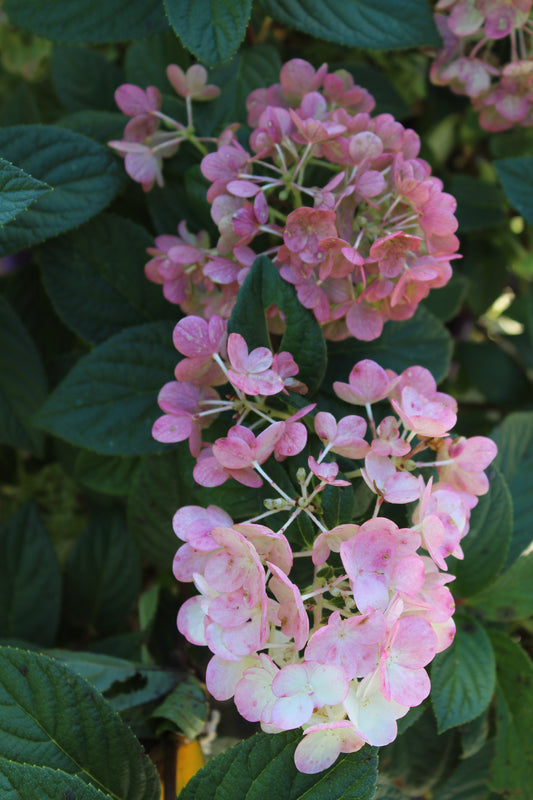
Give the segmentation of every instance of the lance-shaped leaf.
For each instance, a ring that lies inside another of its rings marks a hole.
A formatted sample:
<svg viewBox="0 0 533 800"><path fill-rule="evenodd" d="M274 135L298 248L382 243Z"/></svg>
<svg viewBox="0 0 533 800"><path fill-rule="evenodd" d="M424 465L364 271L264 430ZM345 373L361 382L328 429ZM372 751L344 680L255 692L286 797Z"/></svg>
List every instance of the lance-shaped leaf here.
<svg viewBox="0 0 533 800"><path fill-rule="evenodd" d="M172 379L173 369L178 358L172 344L172 323L157 322L133 327L109 339L79 361L66 378L49 397L35 419L37 425L69 442L106 455L134 455L160 451L163 447L151 438L151 428L158 414L157 395L162 385Z"/></svg>
<svg viewBox="0 0 533 800"><path fill-rule="evenodd" d="M374 794L377 774L376 751L367 746L356 753L340 756L331 768L315 775L304 774L297 771L293 759L296 746L301 737L301 732L291 732L273 735L260 733L240 743L221 755L213 759L192 778L180 794L180 800L223 800L227 798L245 798L249 800L263 800L270 797L277 800L360 800L370 800Z"/></svg>
<svg viewBox="0 0 533 800"><path fill-rule="evenodd" d="M159 781L154 767L144 753L138 741L101 696L87 682L56 660L33 652L3 647L0 651L0 756L17 762L58 769L91 784L104 793L121 800L157 800L160 795Z"/></svg>
<svg viewBox="0 0 533 800"><path fill-rule="evenodd" d="M15 166L4 159L0 157L0 227L13 219L28 208L37 199L53 189L47 184L34 178L23 170Z"/></svg>
<svg viewBox="0 0 533 800"><path fill-rule="evenodd" d="M284 313L286 320L286 329L279 346L278 350L290 352L299 368L296 378L306 384L309 390L309 395L313 395L320 385L323 377L326 365L326 348L320 328L312 312L301 305L292 286L282 279L272 262L265 256L259 256L256 260L241 288L229 324L229 331L241 334L246 341L249 350L261 346L271 347L267 330L265 311L270 305L276 305Z"/></svg>
<svg viewBox="0 0 533 800"><path fill-rule="evenodd" d="M404 48L422 45L439 45L440 41L429 5L425 0L355 0L342 4L325 0L260 0L260 4L266 13L285 25L321 39L352 47L371 49L385 49Z"/></svg>
<svg viewBox="0 0 533 800"><path fill-rule="evenodd" d="M79 778L62 771L49 768L18 763L0 758L0 789L2 800L59 800L111 800L110 795L105 794L93 786L85 783Z"/></svg>
<svg viewBox="0 0 533 800"><path fill-rule="evenodd" d="M493 695L495 683L495 667L493 650L485 629L471 615L456 615L457 630L454 642L443 652L436 656L431 669L431 677L432 685L431 696L440 732L469 721L477 717L486 709Z"/></svg>
<svg viewBox="0 0 533 800"><path fill-rule="evenodd" d="M0 247L0 256L9 254L38 243L83 223L103 209L112 199L123 181L122 167L111 152L93 140L74 132L51 126L33 125L18 125L0 129L0 152L8 159L34 177L52 187L54 191L48 192L37 199L26 212L7 224L3 230Z"/></svg>

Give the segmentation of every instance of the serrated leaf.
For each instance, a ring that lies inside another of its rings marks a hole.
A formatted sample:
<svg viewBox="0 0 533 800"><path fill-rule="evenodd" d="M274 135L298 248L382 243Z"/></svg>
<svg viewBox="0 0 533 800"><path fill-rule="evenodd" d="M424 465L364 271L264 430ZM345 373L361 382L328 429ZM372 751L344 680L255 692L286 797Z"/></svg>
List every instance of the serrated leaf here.
<svg viewBox="0 0 533 800"><path fill-rule="evenodd" d="M507 796L522 800L533 800L533 739L531 732L533 725L533 664L524 650L504 632L492 630L490 635L496 657L497 671L497 701L496 718L497 730L495 756L492 766L490 784L492 789Z"/></svg>
<svg viewBox="0 0 533 800"><path fill-rule="evenodd" d="M103 793L93 786L85 783L79 778L58 770L26 764L20 764L0 758L0 789L2 800L67 800L110 800L110 795Z"/></svg>
<svg viewBox="0 0 533 800"><path fill-rule="evenodd" d="M474 606L489 619L500 622L504 622L517 619L523 619L533 614L533 553L528 553L520 557L493 583L482 592L470 599L470 604Z"/></svg>
<svg viewBox="0 0 533 800"><path fill-rule="evenodd" d="M65 608L71 625L97 631L106 634L116 631L129 615L137 598L141 582L141 566L138 552L128 532L125 521L118 513L109 513L99 517L89 525L75 543L69 554L65 576Z"/></svg>
<svg viewBox="0 0 533 800"><path fill-rule="evenodd" d="M77 456L74 468L74 477L84 485L94 490L105 494L116 495L127 495L132 487L136 472L141 460L137 457L103 456L84 449Z"/></svg>
<svg viewBox="0 0 533 800"><path fill-rule="evenodd" d="M533 512L533 494L530 489L533 482L533 412L517 412L508 415L501 425L493 431L492 436L498 447L498 455L493 463L501 472L507 483L513 502L513 531L506 562L509 566L528 546L533 538L531 523Z"/></svg>
<svg viewBox="0 0 533 800"><path fill-rule="evenodd" d="M429 5L425 0L404 0L400 3L395 0L353 0L340 6L327 0L260 0L260 4L266 13L285 25L321 39L350 47L385 50L425 45L441 45Z"/></svg>
<svg viewBox="0 0 533 800"><path fill-rule="evenodd" d="M208 710L205 693L199 682L191 676L179 683L179 684L151 714L151 718L167 721L178 728L188 739L193 740L201 733L205 726ZM175 729L163 723L159 726L158 731L170 728Z"/></svg>
<svg viewBox="0 0 533 800"><path fill-rule="evenodd" d="M531 193L531 185L533 181L533 157L521 157L496 160L494 164L506 194L510 202L528 222L533 223L533 199Z"/></svg>
<svg viewBox="0 0 533 800"><path fill-rule="evenodd" d="M469 282L467 277L456 271L448 283L443 287L439 289L432 289L428 296L423 302L424 306L441 321L446 322L453 318L459 311L465 299L469 286Z"/></svg>
<svg viewBox="0 0 533 800"><path fill-rule="evenodd" d="M222 800L229 797L245 797L249 800L327 800L361 800L370 800L374 792L377 774L375 750L365 746L361 751L347 755L341 755L332 767L316 775L297 773L293 758L296 746L301 737L301 732L291 732L273 735L260 733L242 742L212 760L191 779L180 794L180 800Z"/></svg>
<svg viewBox="0 0 533 800"><path fill-rule="evenodd" d="M494 693L495 681L495 670L494 657L490 641L485 630L473 616L458 614L456 618L457 629L454 641L444 652L437 654L431 667L431 697L440 732L467 722L477 717L486 709Z"/></svg>
<svg viewBox="0 0 533 800"><path fill-rule="evenodd" d="M481 497L471 514L469 532L461 544L465 556L464 560L453 561L452 572L457 576L452 588L456 597L470 597L490 584L503 566L507 553L512 532L513 518L513 509L511 496L504 478L497 468L491 465L486 472L489 482L489 492Z"/></svg>
<svg viewBox="0 0 533 800"><path fill-rule="evenodd" d="M46 646L53 644L59 621L61 602L61 574L58 561L51 540L40 518L34 502L28 502L0 528L0 636L20 639Z"/></svg>
<svg viewBox="0 0 533 800"><path fill-rule="evenodd" d="M163 447L151 438L151 428L158 414L157 395L162 386L170 379L177 359L176 352L172 346L172 323L157 322L133 327L111 338L78 361L66 378L50 396L36 417L36 424L71 443L105 455L135 455L160 451Z"/></svg>
<svg viewBox="0 0 533 800"><path fill-rule="evenodd" d="M125 41L146 36L167 29L168 23L159 0L73 0L66 3L62 0L48 0L45 6L41 0L5 0L4 9L12 25L56 41L101 43Z"/></svg>
<svg viewBox="0 0 533 800"><path fill-rule="evenodd" d="M74 132L82 134L89 137L102 145L107 145L108 141L122 138L124 129L124 116L119 112L92 110L82 110L68 114L60 119L55 123L57 127L65 128Z"/></svg>
<svg viewBox="0 0 533 800"><path fill-rule="evenodd" d="M123 178L122 169L115 157L101 145L83 135L53 126L19 125L0 129L0 150L4 157L15 163L29 174L51 186L55 190L42 196L23 214L5 226L0 235L0 256L9 254L38 243L83 223L107 206L121 185Z"/></svg>
<svg viewBox="0 0 533 800"><path fill-rule="evenodd" d="M469 759L464 759L443 784L433 793L433 800L487 800L489 772L490 766L494 753L494 744L491 740L475 755Z"/></svg>
<svg viewBox="0 0 533 800"><path fill-rule="evenodd" d="M70 111L77 111L85 109L95 109L111 111L116 111L117 107L114 98L114 93L117 88L124 80L121 69L96 51L86 47L67 45L53 47L51 62L51 74L55 92L64 107ZM87 75L91 75L91 80L87 81Z"/></svg>
<svg viewBox="0 0 533 800"><path fill-rule="evenodd" d="M278 271L266 256L259 256L255 261L251 270L241 288L229 322L228 331L240 333L245 339L249 349L261 346L270 346L266 323L265 310L271 305L277 305L283 312L286 319L286 328L278 350L291 352L299 368L297 379L305 383L311 396L316 392L322 381L326 365L326 348L320 328L312 312L301 305L292 286L282 279Z"/></svg>
<svg viewBox="0 0 533 800"><path fill-rule="evenodd" d="M403 322L387 322L380 338L370 342L361 342L350 338L340 342L328 343L328 350L331 361L326 374L325 385L329 387L336 380L345 380L355 363L363 359L372 359L385 368L393 369L397 374L410 366L419 365L430 370L438 382L444 378L448 371L452 349L452 341L449 333L440 321L424 307L419 306L414 316L410 319Z"/></svg>
<svg viewBox="0 0 533 800"><path fill-rule="evenodd" d="M158 800L160 795L159 781L154 767L144 754L139 743L101 696L84 680L56 660L32 652L2 647L0 651L0 705L3 711L0 720L0 756L17 762L49 767L77 776L106 793L121 800Z"/></svg>
<svg viewBox="0 0 533 800"><path fill-rule="evenodd" d="M15 312L4 298L0 295L0 441L13 446L27 449L39 455L43 444L43 435L32 424L31 417L45 399L47 391L47 382L41 358L28 332Z"/></svg>
<svg viewBox="0 0 533 800"><path fill-rule="evenodd" d="M0 227L15 218L40 197L50 192L53 188L44 182L36 179L21 169L0 157Z"/></svg>
<svg viewBox="0 0 533 800"><path fill-rule="evenodd" d="M236 51L244 37L251 10L251 0L164 0L165 9L171 24L185 47L193 53L198 60L210 66L215 66L227 62Z"/></svg>
<svg viewBox="0 0 533 800"><path fill-rule="evenodd" d="M166 317L175 317L175 311L163 297L160 288L149 282L144 275L144 266L148 258L145 249L153 244L153 239L143 227L125 218L112 214L103 214L82 227L44 245L41 250L41 259L44 285L58 314L68 326L90 343L102 342L125 328Z"/></svg>
<svg viewBox="0 0 533 800"><path fill-rule="evenodd" d="M480 180L467 175L452 175L445 188L457 199L457 209L456 214L459 224L459 235L463 233L491 228L505 221L504 202L504 197L500 187L496 184Z"/></svg>

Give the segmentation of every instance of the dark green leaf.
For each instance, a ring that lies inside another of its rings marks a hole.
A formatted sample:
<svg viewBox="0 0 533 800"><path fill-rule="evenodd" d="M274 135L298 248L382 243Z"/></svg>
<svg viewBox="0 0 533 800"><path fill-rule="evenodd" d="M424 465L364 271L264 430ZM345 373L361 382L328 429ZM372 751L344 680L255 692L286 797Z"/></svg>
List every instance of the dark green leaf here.
<svg viewBox="0 0 533 800"><path fill-rule="evenodd" d="M124 519L120 515L108 513L93 521L78 539L69 554L65 577L65 606L70 624L76 627L95 629L102 634L114 632L123 624L131 611L140 589L141 573L139 554L129 535Z"/></svg>
<svg viewBox="0 0 533 800"><path fill-rule="evenodd" d="M266 13L283 24L318 38L338 44L367 49L386 49L404 48L422 45L439 45L440 41L429 5L423 0L404 0L400 3L395 0L353 0L340 6L325 0L260 0L260 4Z"/></svg>
<svg viewBox="0 0 533 800"><path fill-rule="evenodd" d="M488 493L480 497L478 503L471 513L469 533L461 543L465 557L463 561L454 561L452 571L458 577L452 586L456 597L474 595L493 581L505 562L512 531L513 511L511 496L504 478L498 470L491 465L486 472L490 483Z"/></svg>
<svg viewBox="0 0 533 800"><path fill-rule="evenodd" d="M163 447L151 438L151 428L158 414L157 395L162 386L171 379L177 356L172 344L172 323L156 322L130 328L98 346L89 354L79 360L67 377L50 396L38 414L37 424L69 442L105 455L133 455L156 452Z"/></svg>
<svg viewBox="0 0 533 800"><path fill-rule="evenodd" d="M531 523L533 512L533 495L531 488L533 481L533 412L518 412L509 415L493 432L492 437L498 446L498 454L494 464L501 472L507 483L513 502L513 532L506 563L510 564L527 548L533 538Z"/></svg>
<svg viewBox="0 0 533 800"><path fill-rule="evenodd" d="M170 727L164 722L158 727L158 731L167 729L176 730L176 728L189 739L193 740L201 733L205 726L207 717L208 709L204 690L198 681L191 676L180 683L152 713L152 718L163 720L172 723Z"/></svg>
<svg viewBox="0 0 533 800"><path fill-rule="evenodd" d="M504 205L504 197L499 186L465 175L453 175L445 187L457 200L457 209L456 214L459 224L459 234L494 227L505 220Z"/></svg>
<svg viewBox="0 0 533 800"><path fill-rule="evenodd" d="M131 488L140 462L138 457L103 456L85 449L79 453L75 463L74 474L75 478L88 487L101 493L113 495L127 495Z"/></svg>
<svg viewBox="0 0 533 800"><path fill-rule="evenodd" d="M459 342L455 352L467 378L475 386L488 402L497 405L512 405L526 401L531 390L531 386L523 371L513 358L494 342ZM499 375L499 380L494 380L494 374Z"/></svg>
<svg viewBox="0 0 533 800"><path fill-rule="evenodd" d="M46 646L53 643L58 626L61 604L61 575L58 561L52 543L33 502L28 502L0 528L0 636L18 638Z"/></svg>
<svg viewBox="0 0 533 800"><path fill-rule="evenodd" d="M466 759L477 753L483 746L486 742L489 734L489 717L490 709L478 717L468 722L461 726L461 735L462 757Z"/></svg>
<svg viewBox="0 0 533 800"><path fill-rule="evenodd" d="M94 50L85 47L64 45L54 47L52 52L51 69L52 79L57 96L68 111L77 111L85 109L95 109L111 111L116 111L117 107L114 100L114 93L118 86L124 82L122 72L117 66ZM91 79L87 80L89 74Z"/></svg>
<svg viewBox="0 0 533 800"><path fill-rule="evenodd" d="M177 38L173 30L169 29L163 33L133 42L128 48L125 60L125 69L127 82L143 86L154 85L164 92L172 92L171 86L166 75L166 67L170 64L176 64L186 71L190 61L189 55L184 49Z"/></svg>
<svg viewBox="0 0 533 800"><path fill-rule="evenodd" d="M352 487L335 487L330 485L325 488L321 495L322 503L322 512L326 526L329 530L337 525L352 522L354 518L355 504L355 496ZM340 472L338 478L343 478Z"/></svg>
<svg viewBox="0 0 533 800"><path fill-rule="evenodd" d="M172 26L180 38L184 46L194 54L198 60L210 66L215 66L227 62L235 52L243 39L251 10L251 0L164 0L165 9Z"/></svg>
<svg viewBox="0 0 533 800"><path fill-rule="evenodd" d="M432 289L428 296L423 302L424 306L439 319L443 322L447 322L451 319L459 312L467 294L469 283L467 277L455 271L447 285L439 289Z"/></svg>
<svg viewBox="0 0 533 800"><path fill-rule="evenodd" d="M486 709L493 695L495 683L495 672L494 657L490 641L484 628L471 616L458 614L456 618L457 630L454 641L444 652L437 654L432 665L431 672L432 689L431 696L440 732L464 723L477 717Z"/></svg>
<svg viewBox="0 0 533 800"><path fill-rule="evenodd" d="M139 743L106 702L87 682L56 660L32 652L1 647L0 652L0 705L2 709L0 720L0 755L13 761L58 769L81 778L104 792L122 800L158 800L160 794L159 781L154 767L144 755Z"/></svg>
<svg viewBox="0 0 533 800"><path fill-rule="evenodd" d="M175 317L174 309L163 297L160 288L147 280L144 274L144 265L148 259L146 248L153 244L153 239L144 228L125 218L105 213L82 227L44 245L41 254L44 284L56 310L66 324L87 341L93 343L101 342L128 327L164 317Z"/></svg>
<svg viewBox="0 0 533 800"><path fill-rule="evenodd" d="M110 152L93 140L77 133L51 126L27 125L0 129L0 150L4 157L15 163L31 175L51 186L54 190L39 198L26 212L6 226L3 231L0 255L6 255L40 242L82 224L103 209L113 198L123 179L122 166Z"/></svg>
<svg viewBox="0 0 533 800"><path fill-rule="evenodd" d="M2 800L47 800L110 800L110 795L105 794L77 777L58 770L0 759L0 789Z"/></svg>
<svg viewBox="0 0 533 800"><path fill-rule="evenodd" d="M51 191L52 187L42 181L36 179L4 159L0 157L0 227L15 218L40 197Z"/></svg>
<svg viewBox="0 0 533 800"><path fill-rule="evenodd" d="M409 108L401 96L388 78L376 69L363 64L353 64L344 62L339 65L335 64L330 68L345 68L351 73L356 83L369 91L376 101L376 106L373 113L376 114L388 113L393 115L397 120L401 120L410 114Z"/></svg>
<svg viewBox="0 0 533 800"><path fill-rule="evenodd" d="M295 748L301 737L301 732L291 732L273 735L260 733L244 741L212 760L192 778L180 794L180 800L223 800L230 797L251 800L343 800L371 800L376 784L376 752L365 746L360 752L340 756L331 768L316 775L298 773L293 760Z"/></svg>
<svg viewBox="0 0 533 800"><path fill-rule="evenodd" d="M39 0L6 0L4 8L11 24L53 40L72 42L90 42L94 43L119 42L146 36L166 29L168 24L159 0L70 0L66 3L62 0L48 0L45 5Z"/></svg>
<svg viewBox="0 0 533 800"><path fill-rule="evenodd" d="M287 326L278 349L292 354L299 368L297 378L307 385L310 397L316 392L322 381L326 364L326 350L321 331L312 312L301 305L292 286L283 280L270 260L265 256L258 256L240 291L229 324L229 331L240 333L244 338L250 350L259 346L270 346L266 323L265 310L271 305L277 305L284 313Z"/></svg>
<svg viewBox="0 0 533 800"><path fill-rule="evenodd" d="M499 579L489 586L481 593L470 598L470 602L489 619L501 622L525 618L533 614L533 552L519 557Z"/></svg>
<svg viewBox="0 0 533 800"><path fill-rule="evenodd" d="M430 370L438 383L447 373L451 357L452 343L449 333L439 320L424 307L420 305L412 319L402 322L387 322L380 338L371 342L361 342L350 338L340 342L333 342L328 345L331 362L326 374L325 385L330 387L335 380L346 380L355 363L363 359L372 359L385 368L392 369L398 373L413 365L420 365Z"/></svg>
<svg viewBox="0 0 533 800"><path fill-rule="evenodd" d="M491 630L490 634L496 657L497 671L497 708L496 713L497 733L495 755L492 767L490 783L492 789L507 796L522 800L533 800L533 739L531 732L533 725L533 664L524 650L505 633Z"/></svg>
<svg viewBox="0 0 533 800"><path fill-rule="evenodd" d="M494 753L493 741L485 745L475 756L462 761L447 780L433 793L433 800L486 800L488 789L489 770Z"/></svg>
<svg viewBox="0 0 533 800"><path fill-rule="evenodd" d="M63 117L56 122L57 126L89 137L102 145L106 145L108 141L113 140L121 139L123 134L125 117L119 112L92 110L84 110L74 112Z"/></svg>
<svg viewBox="0 0 533 800"><path fill-rule="evenodd" d="M0 441L13 446L23 448L39 454L42 448L43 438L42 434L34 428L30 420L33 414L39 407L46 397L47 385L46 377L40 356L29 334L17 315L4 298L0 295Z"/></svg>
<svg viewBox="0 0 533 800"><path fill-rule="evenodd" d="M506 194L510 202L528 222L533 223L533 200L531 190L531 186L533 182L533 157L522 157L520 158L508 158L494 161L497 172Z"/></svg>

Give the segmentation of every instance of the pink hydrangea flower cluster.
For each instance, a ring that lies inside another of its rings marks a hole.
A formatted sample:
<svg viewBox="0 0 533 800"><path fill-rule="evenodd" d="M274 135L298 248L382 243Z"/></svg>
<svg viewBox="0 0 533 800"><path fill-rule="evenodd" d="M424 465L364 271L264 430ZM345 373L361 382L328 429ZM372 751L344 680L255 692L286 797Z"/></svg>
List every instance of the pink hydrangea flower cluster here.
<svg viewBox="0 0 533 800"><path fill-rule="evenodd" d="M319 772L334 763L339 754L356 751L367 743L378 746L392 742L397 734L397 720L427 697L431 686L425 666L454 640L453 598L448 588L447 557L462 558L461 541L468 531L470 511L489 487L484 471L496 454L496 444L482 436L453 438L450 433L456 421L456 401L439 391L430 372L422 367L411 367L398 375L367 359L355 364L346 382L334 382L335 395L363 412L336 418L309 405L293 413L287 388L303 389L295 377L298 369L291 355L262 347L249 351L244 338L234 332L227 337L225 320L215 314L209 321L191 316L177 324L173 340L184 357L176 368L177 382L162 389L159 402L166 414L154 424L154 436L163 442L188 440L197 461L193 477L203 486L218 486L230 478L254 489L266 481L276 495L266 500L264 513L242 522L234 521L222 507L184 506L175 513L172 527L182 543L173 562L177 580L194 584L198 593L185 601L178 612L177 627L192 644L207 646L212 654L206 677L209 692L220 701L233 697L240 714L270 734L303 727L303 736L295 752L296 766L305 773ZM361 524L325 525L322 504L323 492L328 486L347 487L362 479L375 497L373 514ZM269 475L269 458L281 461L303 452L312 431L314 435L306 467L297 469L293 492L283 490ZM229 410L227 434L211 443L202 442L202 430L214 416ZM290 543L299 540L293 524L304 513L315 530L314 540L295 553ZM385 515L387 505L409 505L409 526L400 527ZM293 569L295 559L308 559L309 567L302 586ZM341 476L335 455L347 459L350 466ZM231 391L222 399L216 388L230 383ZM372 407L381 404L378 425ZM264 522L282 514L277 526ZM279 410L285 396L287 411Z"/></svg>
<svg viewBox="0 0 533 800"><path fill-rule="evenodd" d="M440 0L436 4L436 22L443 41L443 48L439 51L430 71L431 80L438 85L448 85L455 93L470 96L474 109L479 112L480 126L489 131L501 131L517 126L533 126L533 55L531 47L533 28L530 16L533 0Z"/></svg>
<svg viewBox="0 0 533 800"><path fill-rule="evenodd" d="M371 115L375 100L344 69L329 73L326 63L317 70L299 58L283 65L279 84L253 91L247 99L248 122L252 129L248 151L240 144L233 124L216 139L217 150L204 156L200 169L210 184L207 196L220 237L211 247L205 232L193 237L181 223L178 236L158 236L145 272L150 280L162 284L165 296L191 315L229 317L238 291L258 254L270 255L285 280L295 286L300 302L313 312L328 339L338 340L353 336L364 341L378 338L386 320L408 320L431 289L444 286L451 276L451 260L457 257L455 198L444 192L442 182L431 174L430 165L419 157L420 141L415 131L405 128L389 114Z"/></svg>

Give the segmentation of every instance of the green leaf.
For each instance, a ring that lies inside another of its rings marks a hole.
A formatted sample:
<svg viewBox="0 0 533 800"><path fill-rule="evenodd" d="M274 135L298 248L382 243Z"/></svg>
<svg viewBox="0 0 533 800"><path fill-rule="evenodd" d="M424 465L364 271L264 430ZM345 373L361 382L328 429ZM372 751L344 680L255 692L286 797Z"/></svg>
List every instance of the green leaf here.
<svg viewBox="0 0 533 800"><path fill-rule="evenodd" d="M103 145L107 145L108 141L122 138L124 129L124 116L119 112L95 110L80 110L64 116L55 123L58 127L65 128L74 132L82 134L90 138Z"/></svg>
<svg viewBox="0 0 533 800"><path fill-rule="evenodd" d="M440 732L472 720L480 715L488 705L493 695L495 684L495 671L494 656L490 641L485 630L472 615L458 614L456 618L457 630L454 641L444 652L437 654L431 667L431 680L432 684L431 697Z"/></svg>
<svg viewBox="0 0 533 800"><path fill-rule="evenodd" d="M423 305L433 314L443 322L447 322L458 314L465 299L469 286L469 282L467 278L459 272L455 271L447 285L439 289L432 289L427 298L423 301Z"/></svg>
<svg viewBox="0 0 533 800"><path fill-rule="evenodd" d="M53 188L42 181L36 179L19 168L0 157L0 227L12 220L25 210L40 197L50 192Z"/></svg>
<svg viewBox="0 0 533 800"><path fill-rule="evenodd" d="M113 495L127 495L132 487L136 472L139 467L140 461L138 457L103 456L84 449L77 456L74 469L74 477L86 486L101 493Z"/></svg>
<svg viewBox="0 0 533 800"><path fill-rule="evenodd" d="M283 24L318 38L351 47L383 50L424 45L441 45L429 5L423 0L404 0L400 3L395 0L354 0L341 6L324 0L260 0L260 4L267 14Z"/></svg>
<svg viewBox="0 0 533 800"><path fill-rule="evenodd" d="M489 733L489 722L490 706L489 709L476 718L468 722L461 726L461 738L462 758L467 759L479 752L487 741Z"/></svg>
<svg viewBox="0 0 533 800"><path fill-rule="evenodd" d="M32 652L2 647L0 653L0 756L17 762L49 767L77 776L115 798L122 800L158 800L160 794L159 781L154 767L144 754L139 743L106 702L87 682L56 660Z"/></svg>
<svg viewBox="0 0 533 800"><path fill-rule="evenodd" d="M533 614L533 554L531 552L520 557L492 584L479 594L469 599L470 603L482 612L488 619L501 622L525 618Z"/></svg>
<svg viewBox="0 0 533 800"><path fill-rule="evenodd" d="M35 429L31 421L32 416L45 399L47 391L47 382L41 358L28 332L15 312L4 298L0 295L0 442L29 450L37 455L41 453L44 439L41 432Z"/></svg>
<svg viewBox="0 0 533 800"><path fill-rule="evenodd" d="M512 357L493 341L481 342L459 341L456 350L456 356L468 381L474 385L489 403L499 406L503 405L512 406L528 400L531 392L531 385L522 369ZM500 380L494 381L494 375L498 375Z"/></svg>
<svg viewBox="0 0 533 800"><path fill-rule="evenodd" d="M343 68L350 72L354 79L356 84L368 90L376 102L374 114L390 113L398 120L402 120L410 114L409 108L402 97L387 77L377 70L364 64L343 63L331 65L336 68Z"/></svg>
<svg viewBox="0 0 533 800"><path fill-rule="evenodd" d="M504 203L504 196L499 186L493 183L489 183L467 175L453 175L446 184L446 190L456 198L458 204L456 214L459 224L459 235L468 232L492 228L505 220Z"/></svg>
<svg viewBox="0 0 533 800"><path fill-rule="evenodd" d="M138 552L129 535L124 519L117 513L109 513L99 517L89 525L75 543L69 554L65 577L65 606L70 623L77 628L95 629L102 634L108 634L117 630L125 621L132 609L140 589L141 581L141 566Z"/></svg>
<svg viewBox="0 0 533 800"><path fill-rule="evenodd" d="M477 754L470 758L463 760L444 783L435 792L432 796L433 800L487 800L489 772L494 750L493 741L485 745Z"/></svg>
<svg viewBox="0 0 533 800"><path fill-rule="evenodd" d="M507 554L513 526L513 509L511 496L504 478L497 468L491 465L486 472L489 482L489 492L481 497L471 514L469 532L461 544L465 557L463 561L455 560L451 571L458 577L452 586L455 597L470 597L490 584L503 566Z"/></svg>
<svg viewBox="0 0 533 800"><path fill-rule="evenodd" d="M301 305L292 286L282 279L278 271L266 256L258 256L251 270L241 288L229 322L229 331L240 333L246 341L249 350L261 346L271 347L266 325L265 310L271 305L277 305L283 312L286 319L286 329L277 351L287 351L292 354L299 368L296 378L307 385L310 397L316 392L322 381L326 365L326 349L320 328L312 312Z"/></svg>
<svg viewBox="0 0 533 800"><path fill-rule="evenodd" d="M497 705L496 714L497 732L495 752L490 781L491 788L497 792L522 800L533 800L533 739L531 732L533 725L533 664L524 650L505 633L493 630L490 634L496 657L497 671Z"/></svg>
<svg viewBox="0 0 533 800"><path fill-rule="evenodd" d="M114 98L114 93L118 86L124 82L122 72L116 65L94 50L80 46L59 45L53 48L51 63L51 74L55 92L62 103L68 111L77 111L87 109L94 109L112 111L116 111L117 107ZM87 80L87 75L91 75L91 81Z"/></svg>
<svg viewBox="0 0 533 800"><path fill-rule="evenodd" d="M492 436L498 447L498 455L493 463L501 472L507 483L513 502L513 532L506 563L510 564L526 549L533 539L533 531L531 527L531 521L533 513L533 495L531 488L533 481L533 412L516 412L507 416L501 425L494 430Z"/></svg>
<svg viewBox="0 0 533 800"><path fill-rule="evenodd" d="M188 739L193 740L201 733L206 724L208 709L204 690L200 684L194 677L190 676L179 684L157 708L151 714L151 718L169 721L172 725L162 723L158 728L158 733L162 730L169 729L175 731L177 727Z"/></svg>
<svg viewBox="0 0 533 800"><path fill-rule="evenodd" d="M166 67L170 64L176 64L186 71L190 62L190 57L177 38L173 30L169 28L166 32L148 38L144 38L134 42L128 47L125 58L125 70L127 82L145 86L154 85L164 92L172 91L166 75Z"/></svg>
<svg viewBox="0 0 533 800"><path fill-rule="evenodd" d="M26 764L20 764L0 758L0 790L3 800L59 800L106 800L110 800L110 795L105 794L94 787L85 783L79 778L58 770Z"/></svg>
<svg viewBox="0 0 533 800"><path fill-rule="evenodd" d="M176 318L175 309L164 299L160 288L147 280L144 274L144 266L148 258L145 249L153 244L153 239L144 228L125 218L112 214L103 214L82 227L44 245L41 251L41 260L45 287L58 314L68 326L90 343L100 343L128 327L164 317Z"/></svg>
<svg viewBox="0 0 533 800"><path fill-rule="evenodd" d="M273 735L261 733L243 741L212 760L192 778L179 795L180 800L220 800L244 797L248 800L301 800L371 800L375 789L377 772L375 751L365 746L361 751L347 755L341 755L331 768L316 775L298 773L293 760L295 748L301 737L301 732L291 732Z"/></svg>
<svg viewBox="0 0 533 800"><path fill-rule="evenodd" d="M36 423L41 427L73 444L107 455L135 455L160 451L164 447L151 438L151 428L158 414L157 395L162 386L171 379L177 356L172 344L172 323L155 322L130 328L94 348L92 352L79 360L65 379L50 396L36 417Z"/></svg>
<svg viewBox="0 0 533 800"><path fill-rule="evenodd" d="M71 0L67 3L62 0L48 0L45 6L41 0L6 0L4 8L11 24L49 39L66 42L85 42L100 43L125 41L146 36L166 29L168 24L159 0Z"/></svg>
<svg viewBox="0 0 533 800"><path fill-rule="evenodd" d="M499 159L494 162L499 177L509 201L527 221L533 224L533 199L531 193L531 185L533 181L533 157Z"/></svg>
<svg viewBox="0 0 533 800"><path fill-rule="evenodd" d="M53 643L58 626L61 606L61 575L58 561L48 533L41 520L34 502L28 502L0 528L0 636L20 639L46 646Z"/></svg>
<svg viewBox="0 0 533 800"><path fill-rule="evenodd" d="M356 362L363 359L372 359L385 368L392 369L398 373L413 365L420 365L430 370L438 382L447 374L452 350L451 336L441 322L423 306L419 306L414 316L410 319L403 322L389 322L385 325L382 336L378 339L370 342L357 341L351 338L338 342L329 342L328 349L331 361L326 374L325 385L330 386L336 380L345 380Z"/></svg>
<svg viewBox="0 0 533 800"><path fill-rule="evenodd" d="M193 53L198 60L210 66L215 66L229 61L243 39L250 16L251 8L251 0L164 0L165 9L171 24L185 47Z"/></svg>
<svg viewBox="0 0 533 800"><path fill-rule="evenodd" d="M0 129L0 150L4 157L15 163L34 177L51 186L55 190L40 197L27 211L4 227L0 256L9 254L38 243L81 224L97 214L112 200L123 180L122 169L115 157L101 145L83 135L52 126L21 125Z"/></svg>

